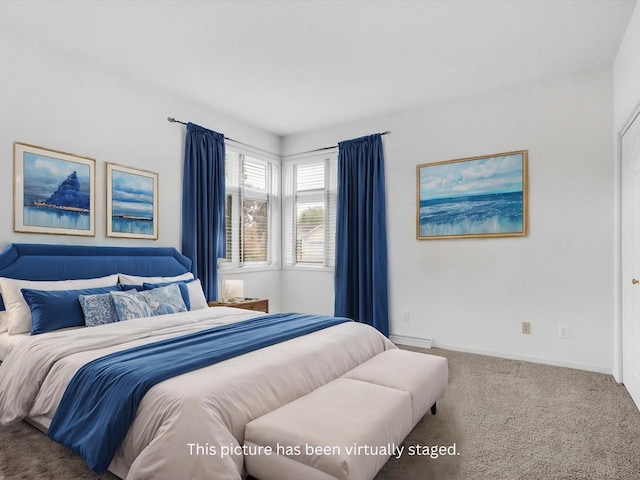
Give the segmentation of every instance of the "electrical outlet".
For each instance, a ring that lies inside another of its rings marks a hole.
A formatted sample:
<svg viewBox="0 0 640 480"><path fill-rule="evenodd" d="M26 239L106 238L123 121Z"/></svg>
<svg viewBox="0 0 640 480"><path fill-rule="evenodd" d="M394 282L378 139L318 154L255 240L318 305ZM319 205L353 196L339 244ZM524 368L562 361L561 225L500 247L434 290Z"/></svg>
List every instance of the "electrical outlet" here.
<svg viewBox="0 0 640 480"><path fill-rule="evenodd" d="M402 310L401 315L402 313L402 320L405 321L409 321L409 310Z"/></svg>
<svg viewBox="0 0 640 480"><path fill-rule="evenodd" d="M569 338L569 329L568 325L559 325L559 328L558 333L560 338L567 339Z"/></svg>
<svg viewBox="0 0 640 480"><path fill-rule="evenodd" d="M530 322L522 322L522 334L531 334L531 326Z"/></svg>

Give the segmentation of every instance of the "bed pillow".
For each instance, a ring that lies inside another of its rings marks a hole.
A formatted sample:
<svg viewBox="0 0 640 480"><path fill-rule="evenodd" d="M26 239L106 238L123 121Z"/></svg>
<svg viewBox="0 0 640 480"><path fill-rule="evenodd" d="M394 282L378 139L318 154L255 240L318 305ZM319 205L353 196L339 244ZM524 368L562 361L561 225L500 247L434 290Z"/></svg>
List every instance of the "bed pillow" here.
<svg viewBox="0 0 640 480"><path fill-rule="evenodd" d="M179 286L176 284L170 284L170 285L140 292L137 294L145 299L151 310L153 316L184 312L188 311L182 297Z"/></svg>
<svg viewBox="0 0 640 480"><path fill-rule="evenodd" d="M0 333L6 332L8 329L8 312L4 311L0 311Z"/></svg>
<svg viewBox="0 0 640 480"><path fill-rule="evenodd" d="M120 284L120 287L122 291L129 292L129 293L136 292L140 292L146 289L144 287L143 285L124 285Z"/></svg>
<svg viewBox="0 0 640 480"><path fill-rule="evenodd" d="M167 286L139 292L135 291L117 292L111 292L119 321L124 321L133 319L174 313L178 313L187 311L179 288L175 283Z"/></svg>
<svg viewBox="0 0 640 480"><path fill-rule="evenodd" d="M118 321L123 321L151 316L151 310L144 298L139 296L141 292L134 290L130 290L123 292L109 292L113 300L117 315Z"/></svg>
<svg viewBox="0 0 640 480"><path fill-rule="evenodd" d="M187 287L189 292L190 304L190 310L192 311L201 309L208 308L208 303L204 294L201 282L198 278L193 281L187 283Z"/></svg>
<svg viewBox="0 0 640 480"><path fill-rule="evenodd" d="M157 283L143 283L143 290L149 290L174 284L178 286L181 294L182 298L187 310L191 310L190 297L187 282L181 280L177 282ZM188 282L194 282L192 280Z"/></svg>
<svg viewBox="0 0 640 480"><path fill-rule="evenodd" d="M148 283L152 284L172 282L184 280L192 280L194 277L191 271L177 276L167 277L159 277L161 276L152 277L138 276L119 273L119 283L123 285L143 285L143 283Z"/></svg>
<svg viewBox="0 0 640 480"><path fill-rule="evenodd" d="M183 281L154 284L146 283L143 284L144 288L147 289L155 288L168 285L172 283L178 284L187 310L192 311L204 308L208 308L208 304L202 288L201 281L198 279Z"/></svg>
<svg viewBox="0 0 640 480"><path fill-rule="evenodd" d="M27 333L31 331L31 312L22 294L21 288L52 291L93 288L113 286L117 285L118 275L115 274L99 278L57 281L38 281L18 280L0 277L0 291L2 291L4 302L8 315L8 331L10 335L23 333Z"/></svg>
<svg viewBox="0 0 640 480"><path fill-rule="evenodd" d="M1 287L0 285L0 333L6 332L8 329L8 314L5 307L2 296Z"/></svg>
<svg viewBox="0 0 640 480"><path fill-rule="evenodd" d="M96 326L110 323L114 323L118 321L117 314L112 296L108 293L100 293L102 294L80 295L79 298L79 302L84 315L85 325L88 327Z"/></svg>
<svg viewBox="0 0 640 480"><path fill-rule="evenodd" d="M89 295L103 293L108 293L115 290L119 290L119 286L114 286L89 289L49 291L45 290L21 289L22 293L31 311L32 319L31 335L36 335L70 327L77 327L85 325L84 315L79 300L80 295Z"/></svg>

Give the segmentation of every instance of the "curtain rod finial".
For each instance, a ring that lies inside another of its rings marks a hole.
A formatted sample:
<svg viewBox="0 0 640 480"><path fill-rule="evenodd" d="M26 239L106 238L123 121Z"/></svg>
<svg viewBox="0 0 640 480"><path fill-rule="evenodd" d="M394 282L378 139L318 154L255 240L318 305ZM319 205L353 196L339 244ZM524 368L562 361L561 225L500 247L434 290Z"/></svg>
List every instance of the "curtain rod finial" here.
<svg viewBox="0 0 640 480"><path fill-rule="evenodd" d="M185 125L187 125L187 123L181 121L176 119L173 117L167 117L167 120L170 122L175 123L179 123Z"/></svg>

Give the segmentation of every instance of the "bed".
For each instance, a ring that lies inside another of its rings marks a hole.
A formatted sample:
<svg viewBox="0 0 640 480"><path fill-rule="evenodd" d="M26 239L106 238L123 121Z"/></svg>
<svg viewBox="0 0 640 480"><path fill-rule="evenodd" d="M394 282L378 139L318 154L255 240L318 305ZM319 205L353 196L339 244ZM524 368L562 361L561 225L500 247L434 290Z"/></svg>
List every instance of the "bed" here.
<svg viewBox="0 0 640 480"><path fill-rule="evenodd" d="M151 388L142 399L132 424L109 466L110 472L125 479L241 479L245 475L242 449L245 426L250 422L332 381L378 354L396 347L373 328L359 323L347 322L239 356L164 381ZM0 421L5 423L24 419L46 432L67 386L76 372L86 363L114 352L256 317L263 314L233 308L217 307L109 324L91 328L69 328L39 335L0 335L0 351L5 361L0 367ZM190 261L173 248L146 248L13 244L0 255L0 277L46 281L94 278L116 273L144 276L176 276L190 271ZM193 445L207 446L204 454L194 454Z"/></svg>

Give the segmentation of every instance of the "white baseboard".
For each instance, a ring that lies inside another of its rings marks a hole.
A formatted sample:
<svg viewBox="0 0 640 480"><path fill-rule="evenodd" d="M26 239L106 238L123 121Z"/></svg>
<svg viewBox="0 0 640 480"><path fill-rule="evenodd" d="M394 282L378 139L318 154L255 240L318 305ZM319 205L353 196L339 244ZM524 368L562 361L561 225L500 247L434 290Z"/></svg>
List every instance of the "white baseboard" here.
<svg viewBox="0 0 640 480"><path fill-rule="evenodd" d="M432 338L420 338L404 336L396 335L389 335L389 339L395 344L411 346L425 348L431 348L432 344Z"/></svg>
<svg viewBox="0 0 640 480"><path fill-rule="evenodd" d="M612 375L612 369L598 366L555 360L546 358L515 354L486 350L478 349L438 343L433 342L433 348L440 348L463 352L508 359L525 361L533 363L544 364L581 370Z"/></svg>
<svg viewBox="0 0 640 480"><path fill-rule="evenodd" d="M439 348L462 352L515 360L525 361L529 362L556 366L588 371L612 375L612 369L591 365L555 360L546 358L500 352L466 347L435 342L430 337L424 338L413 337L397 335L389 335L389 339L396 344L425 348Z"/></svg>

